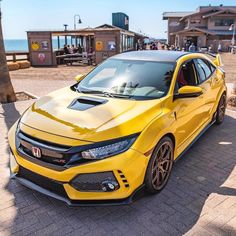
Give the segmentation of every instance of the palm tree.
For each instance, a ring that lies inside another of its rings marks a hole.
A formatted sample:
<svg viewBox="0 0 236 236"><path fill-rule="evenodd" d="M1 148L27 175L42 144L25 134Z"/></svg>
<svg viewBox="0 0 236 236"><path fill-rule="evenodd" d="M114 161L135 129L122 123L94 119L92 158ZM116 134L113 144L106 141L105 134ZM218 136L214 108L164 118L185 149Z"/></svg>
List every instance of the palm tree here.
<svg viewBox="0 0 236 236"><path fill-rule="evenodd" d="M2 29L1 14L1 5L0 7L0 103L4 103L17 101L16 100L16 98L13 87L11 83L9 71L8 69L6 57L4 44L3 37ZM0 0L0 4L1 4L1 0Z"/></svg>

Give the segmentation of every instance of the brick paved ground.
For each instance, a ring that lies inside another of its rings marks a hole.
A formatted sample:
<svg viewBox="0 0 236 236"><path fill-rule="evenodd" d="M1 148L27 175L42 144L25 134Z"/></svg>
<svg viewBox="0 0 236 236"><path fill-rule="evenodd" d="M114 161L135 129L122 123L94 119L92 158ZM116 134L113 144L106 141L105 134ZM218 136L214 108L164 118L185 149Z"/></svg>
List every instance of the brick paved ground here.
<svg viewBox="0 0 236 236"><path fill-rule="evenodd" d="M236 235L236 135L236 113L228 111L225 121L222 126L213 126L175 165L169 182L164 190L158 195L144 197L132 205L115 207L90 207L68 208L65 204L28 189L13 181L9 181L9 173L8 166L9 156L6 135L9 128L19 116L33 101L28 101L0 106L0 231L0 235L28 235L34 233L38 235L144 235L229 235ZM12 74L15 90L21 90L28 87L36 94L40 96L50 91L71 83L70 79L62 80L60 76L63 71L55 70L52 74L58 73L58 79L42 81L41 77L49 73L47 68L44 73L32 73L32 78L39 78L35 81L24 78L16 78L19 74ZM67 74L79 74L82 69L78 67L68 71Z"/></svg>

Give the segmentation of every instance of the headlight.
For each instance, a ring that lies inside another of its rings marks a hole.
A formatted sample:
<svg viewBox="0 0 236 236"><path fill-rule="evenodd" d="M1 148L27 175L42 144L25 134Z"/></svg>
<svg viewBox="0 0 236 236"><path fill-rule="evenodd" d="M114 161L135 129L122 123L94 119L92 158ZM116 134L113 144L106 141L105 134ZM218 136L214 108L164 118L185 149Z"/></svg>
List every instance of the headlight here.
<svg viewBox="0 0 236 236"><path fill-rule="evenodd" d="M104 159L104 158L119 154L123 152L124 152L130 148L136 139L137 137L137 135L131 135L133 136L125 139L123 137L122 140L109 144L86 150L86 151L81 152L81 154L84 159L93 160L97 160Z"/></svg>

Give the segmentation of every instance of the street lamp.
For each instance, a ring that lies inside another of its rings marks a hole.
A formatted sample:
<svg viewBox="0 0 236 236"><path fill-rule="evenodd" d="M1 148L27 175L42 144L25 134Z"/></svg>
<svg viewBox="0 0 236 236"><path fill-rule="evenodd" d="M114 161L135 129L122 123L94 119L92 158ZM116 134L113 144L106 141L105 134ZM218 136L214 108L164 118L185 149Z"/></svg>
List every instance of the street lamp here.
<svg viewBox="0 0 236 236"><path fill-rule="evenodd" d="M74 30L76 30L76 24L77 26L76 18L79 17L78 24L81 24L82 22L80 15L76 14L75 16L74 14Z"/></svg>
<svg viewBox="0 0 236 236"><path fill-rule="evenodd" d="M233 29L233 35L231 43L233 47L235 44L235 24L232 24L229 29L230 30L232 31Z"/></svg>
<svg viewBox="0 0 236 236"><path fill-rule="evenodd" d="M64 25L64 30L67 31L68 24L64 24L63 27Z"/></svg>

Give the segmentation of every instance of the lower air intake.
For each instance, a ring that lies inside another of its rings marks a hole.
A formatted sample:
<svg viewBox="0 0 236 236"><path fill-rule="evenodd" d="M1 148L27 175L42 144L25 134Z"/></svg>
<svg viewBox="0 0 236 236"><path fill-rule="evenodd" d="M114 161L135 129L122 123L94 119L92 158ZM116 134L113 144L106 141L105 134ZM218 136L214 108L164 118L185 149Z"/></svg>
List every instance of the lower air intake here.
<svg viewBox="0 0 236 236"><path fill-rule="evenodd" d="M81 174L75 177L71 182L70 185L79 191L88 192L103 192L114 191L118 189L119 187L119 185L113 173L114 172L101 172L101 173Z"/></svg>

